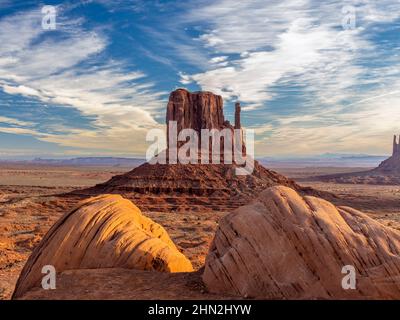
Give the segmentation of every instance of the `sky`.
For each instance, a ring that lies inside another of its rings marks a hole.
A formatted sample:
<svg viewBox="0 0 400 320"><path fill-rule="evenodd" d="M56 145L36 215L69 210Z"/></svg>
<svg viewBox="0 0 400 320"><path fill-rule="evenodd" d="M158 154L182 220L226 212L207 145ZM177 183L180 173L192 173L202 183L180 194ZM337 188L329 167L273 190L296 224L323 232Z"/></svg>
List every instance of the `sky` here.
<svg viewBox="0 0 400 320"><path fill-rule="evenodd" d="M393 134L400 133L400 0L365 1L259 0L238 1L230 0L163 1L147 0L114 0L62 1L0 0L0 158L104 156L143 157L150 144L144 137L151 128L164 128L166 105L170 91L183 87L193 91L206 90L223 96L225 117L232 122L234 102L240 101L242 105L242 126L255 130L255 156L279 156L298 157L332 153L385 155L391 152ZM48 20L43 8L49 5L55 7L55 29L45 28L42 22Z"/></svg>

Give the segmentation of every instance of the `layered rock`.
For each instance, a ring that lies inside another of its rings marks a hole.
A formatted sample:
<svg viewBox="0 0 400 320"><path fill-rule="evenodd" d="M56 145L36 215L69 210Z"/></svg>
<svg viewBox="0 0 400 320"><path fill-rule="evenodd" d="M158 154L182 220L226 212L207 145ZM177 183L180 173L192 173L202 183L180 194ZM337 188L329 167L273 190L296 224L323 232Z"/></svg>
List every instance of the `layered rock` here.
<svg viewBox="0 0 400 320"><path fill-rule="evenodd" d="M167 125L171 121L177 121L177 131L179 132L184 129L193 129L200 133L201 129L223 129L227 124L225 121L223 111L223 100L221 96L208 92L196 92L192 93L184 89L180 89L173 91L170 95L167 107L166 120Z"/></svg>
<svg viewBox="0 0 400 320"><path fill-rule="evenodd" d="M240 121L240 112L241 110L239 102L235 104L235 126L231 125L229 121L225 120L223 109L223 100L221 96L208 92L199 91L191 93L185 89L177 89L170 94L169 101L167 105L166 119L167 129L167 143L168 149L173 149L181 147L185 142L183 141L178 141L177 136L185 129L192 129L197 132L198 138L199 148L202 148L202 152L211 153L212 149L213 139L217 140L221 139L220 143L220 159L223 159L224 146L226 141L220 138L219 134L224 130L231 133L230 141L233 147L235 144L235 128L241 133L237 136L241 139L237 141L236 146L237 150L242 150L243 155L245 155L245 149ZM218 131L211 131L206 145L202 146L202 129L215 130ZM172 122L176 122L176 132L169 127ZM229 152L233 154L233 149Z"/></svg>
<svg viewBox="0 0 400 320"><path fill-rule="evenodd" d="M266 169L255 160L253 174L245 176L238 176L235 172L236 165L220 164L177 164L173 165L167 164L153 164L146 163L125 174L115 176L106 182L84 190L78 190L74 193L83 196L110 193L117 193L134 201L142 210L172 212L181 210L186 211L188 207L195 211L213 210L218 211L229 211L247 203L260 192L271 186L280 185L288 186L306 194L323 194L311 188L303 187L276 172Z"/></svg>
<svg viewBox="0 0 400 320"><path fill-rule="evenodd" d="M239 208L221 220L207 258L203 278L206 285L211 292L239 295L249 297L276 299L400 299L400 232L384 226L359 211L346 207L336 207L327 201L314 197L307 196L303 197L290 188L280 186L267 189L251 204ZM356 278L356 289L346 289L342 287L343 278L348 274L342 274L342 268L347 265L354 266Z"/></svg>
<svg viewBox="0 0 400 320"><path fill-rule="evenodd" d="M34 250L21 272L14 294L14 298L18 297L30 288L39 284L43 276L41 272L44 265L53 265L57 272L74 269L123 268L169 272L184 272L193 270L191 263L184 255L180 253L162 226L142 215L140 211L132 202L117 195L103 195L81 202L78 207L66 214L49 230L40 243Z"/></svg>

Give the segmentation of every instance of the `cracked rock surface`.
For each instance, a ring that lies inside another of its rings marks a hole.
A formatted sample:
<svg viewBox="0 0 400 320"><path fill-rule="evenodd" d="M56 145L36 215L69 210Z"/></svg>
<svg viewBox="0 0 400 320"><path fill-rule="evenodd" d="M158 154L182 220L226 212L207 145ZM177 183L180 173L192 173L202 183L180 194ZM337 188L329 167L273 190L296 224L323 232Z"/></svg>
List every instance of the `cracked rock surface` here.
<svg viewBox="0 0 400 320"><path fill-rule="evenodd" d="M221 220L206 260L203 281L211 292L237 295L252 298L283 299L400 299L400 232L377 222L361 212L348 207L337 207L325 200L310 196L302 196L292 189L282 186L268 188L251 204L239 208ZM342 280L349 273L343 274L341 269L348 264L355 267L356 289L345 290L342 286Z"/></svg>

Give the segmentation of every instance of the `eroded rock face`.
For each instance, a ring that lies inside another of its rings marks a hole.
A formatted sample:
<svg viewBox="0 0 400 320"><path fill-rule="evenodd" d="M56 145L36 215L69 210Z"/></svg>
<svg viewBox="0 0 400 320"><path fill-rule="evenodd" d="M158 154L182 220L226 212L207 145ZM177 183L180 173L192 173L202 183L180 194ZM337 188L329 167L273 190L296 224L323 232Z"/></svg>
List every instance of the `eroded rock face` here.
<svg viewBox="0 0 400 320"><path fill-rule="evenodd" d="M21 273L14 292L15 299L32 287L39 285L43 276L41 272L43 265L53 265L58 273L67 270L76 269L123 268L172 272L180 272L193 271L190 261L182 254L178 250L163 227L142 215L139 209L131 202L118 195L102 195L84 201L74 210L65 215L52 227L32 253Z"/></svg>
<svg viewBox="0 0 400 320"><path fill-rule="evenodd" d="M359 211L346 207L336 207L332 204L319 198L308 196L302 197L290 188L279 186L270 188L263 192L256 201L249 205L241 207L221 220L207 259L203 279L209 290L214 292L260 298L285 299L400 299L400 232L384 226ZM356 273L356 290L342 288L342 280L347 274L342 274L342 268L346 265L354 266Z"/></svg>
<svg viewBox="0 0 400 320"><path fill-rule="evenodd" d="M223 103L222 97L209 92L203 92L201 91L192 93L184 89L178 89L171 93L167 107L166 120L167 125L171 121L177 121L177 128L179 133L183 129L190 128L200 132L201 129L219 129L224 126Z"/></svg>
<svg viewBox="0 0 400 320"><path fill-rule="evenodd" d="M168 147L173 149L175 146L170 144L170 139L177 139L175 135L180 133L183 129L193 129L198 133L199 147L201 146L201 129L208 129L210 130L215 129L219 131L226 129L232 131L232 145L234 142L234 129L241 129L240 118L240 103L236 103L235 110L235 126L231 125L229 121L225 120L223 109L223 100L221 96L205 91L190 92L185 89L177 89L170 94L166 115L167 133L168 139ZM176 132L171 132L169 127L170 121L175 121L177 126ZM245 152L245 148L242 135L241 134L240 146L238 140L238 148L242 147L243 155ZM177 142L178 147L185 143L181 141ZM222 147L225 142L221 140ZM224 151L221 146L221 153Z"/></svg>
<svg viewBox="0 0 400 320"><path fill-rule="evenodd" d="M185 204L192 210L202 211L206 210L229 211L247 203L266 188L276 185L285 185L302 192L314 195L317 191L306 187L302 187L292 180L285 177L276 172L267 169L254 160L254 169L252 175L240 176L235 174L236 165L218 164L177 164L173 165L165 164L152 164L146 163L124 174L115 176L106 182L84 190L79 190L75 193L90 195L110 193L122 194L133 201L144 210L169 212L174 211L185 211L189 208L182 204ZM163 206L157 206L157 202L163 204Z"/></svg>

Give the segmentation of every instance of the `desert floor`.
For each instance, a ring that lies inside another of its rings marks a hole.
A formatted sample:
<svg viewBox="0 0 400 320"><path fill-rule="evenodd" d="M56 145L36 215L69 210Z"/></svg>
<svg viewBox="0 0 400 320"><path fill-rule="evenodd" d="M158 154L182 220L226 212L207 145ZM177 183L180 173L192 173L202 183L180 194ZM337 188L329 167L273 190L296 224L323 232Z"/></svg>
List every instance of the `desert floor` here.
<svg viewBox="0 0 400 320"><path fill-rule="evenodd" d="M69 167L55 167L12 165L0 164L0 299L10 299L19 274L32 250L55 221L63 214L76 205L76 201L59 195L73 190L103 182L114 175L126 172L129 168ZM336 194L335 204L351 206L364 212L387 226L400 230L400 186L385 186L325 183L316 181L313 177L320 175L365 170L358 168L270 168L298 181L301 184ZM192 262L195 268L199 269L203 264L219 218L228 212L189 212L142 212L147 216L164 226L173 240L181 250ZM167 292L173 292L172 287L179 291L179 286L186 282L185 275L178 275L167 279L164 287L172 286ZM143 272L129 271L146 282L154 275ZM136 292L144 299L149 298L149 294L159 296L154 292L150 292L145 287L142 292ZM100 280L106 274L100 270L96 275ZM185 298L198 298L203 296L192 294ZM69 281L72 290L79 290L79 286L74 289L74 284ZM179 296L170 295L165 298L179 298ZM68 280L68 271L62 276ZM105 298L98 295L93 298ZM204 292L200 287L198 292ZM77 292L74 297L80 297ZM121 282L128 281L121 278Z"/></svg>

